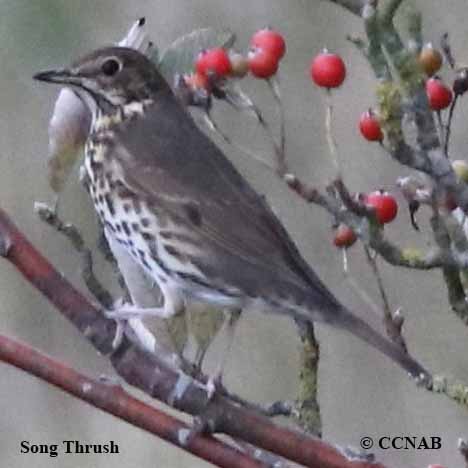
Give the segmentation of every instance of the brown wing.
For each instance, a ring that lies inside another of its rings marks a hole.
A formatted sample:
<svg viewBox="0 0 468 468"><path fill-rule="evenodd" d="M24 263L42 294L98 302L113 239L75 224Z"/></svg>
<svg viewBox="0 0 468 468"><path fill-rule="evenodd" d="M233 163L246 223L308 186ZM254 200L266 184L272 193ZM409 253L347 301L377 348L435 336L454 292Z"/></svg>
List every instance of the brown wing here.
<svg viewBox="0 0 468 468"><path fill-rule="evenodd" d="M166 209L178 214L183 223L185 214L185 223L203 239L212 257L205 260L205 266L212 275L231 281L236 287L240 282L244 288L248 284L259 293L258 282L270 283L272 288L278 287L282 284L309 291L319 300L336 303L333 296L303 260L283 227L262 197L258 195L211 140L198 129L193 120L171 94L166 94L147 109L145 117L129 121L122 130L125 134L125 138L120 137L118 146L122 149L113 153L122 170L124 179L129 188L156 204L163 203Z"/></svg>

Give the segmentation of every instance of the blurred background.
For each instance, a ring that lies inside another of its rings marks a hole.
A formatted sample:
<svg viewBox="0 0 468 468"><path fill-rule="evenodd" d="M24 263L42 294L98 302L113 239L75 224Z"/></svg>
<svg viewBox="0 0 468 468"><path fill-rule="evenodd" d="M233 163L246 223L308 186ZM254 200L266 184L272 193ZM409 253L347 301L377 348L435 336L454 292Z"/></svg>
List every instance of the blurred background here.
<svg viewBox="0 0 468 468"><path fill-rule="evenodd" d="M244 51L253 32L268 24L280 29L286 38L288 50L281 67L280 76L287 118L287 153L293 171L322 188L334 173L328 153L324 129L325 95L310 83L307 71L311 57L325 46L340 53L348 65L348 80L334 95L334 127L346 181L352 190L365 191L383 187L393 190L396 178L409 172L390 160L378 146L366 143L356 130L360 113L374 104L373 92L375 84L366 61L344 36L363 32L360 20L328 2L315 0L239 0L231 3L212 0L132 0L69 1L65 0L4 0L0 2L0 102L3 116L0 120L0 202L24 232L67 278L84 290L79 274L78 259L65 239L35 218L33 201L54 201L46 179L47 128L57 90L32 81L31 76L38 70L64 65L88 50L120 39L135 19L146 15L149 35L162 50L179 36L201 27L229 27L238 34L237 48ZM375 451L379 460L393 467L421 467L438 462L450 467L463 466L455 446L459 437L468 435L468 414L446 398L420 390L394 364L354 338L324 326L316 326L321 346L319 395L326 441L358 447L361 436L441 436L442 448L436 451ZM2 364L0 386L0 450L3 466L68 467L140 466L144 467L200 467L208 465L17 370ZM384 281L393 308L401 307L406 318L405 335L412 353L431 370L468 381L468 329L450 312L440 272L408 271L382 265ZM227 388L255 402L296 398L300 342L290 319L254 314L242 318L226 372ZM61 316L6 263L0 263L1 318L0 332L21 339L90 375L113 374L109 366ZM260 165L227 147L228 156L275 208L304 255L339 298L379 328L381 318L370 312L343 279L341 255L332 245L331 219L320 207L305 205ZM438 43L442 33L448 30L457 60L468 62L465 0L421 0L414 3L423 11L425 39ZM103 443L112 440L120 445L121 455L64 455L57 457L20 454L20 442L59 443L66 438L86 443ZM86 193L79 185L76 171L62 197L61 213L81 228L88 243L95 246L97 232L94 215ZM267 157L269 149L254 120L219 105L214 110L217 119L233 138ZM425 210L419 214L420 234L411 230L408 213L402 208L397 221L388 227L388 235L401 245L429 246L431 238ZM359 246L350 251L350 268L364 290L380 304L376 285ZM462 101L457 109L452 138L453 159L466 159L467 142L466 122L468 106ZM274 106L265 84L249 79L246 86L274 123ZM107 284L115 284L114 276L98 255L97 271ZM222 345L218 340L207 356L208 369Z"/></svg>

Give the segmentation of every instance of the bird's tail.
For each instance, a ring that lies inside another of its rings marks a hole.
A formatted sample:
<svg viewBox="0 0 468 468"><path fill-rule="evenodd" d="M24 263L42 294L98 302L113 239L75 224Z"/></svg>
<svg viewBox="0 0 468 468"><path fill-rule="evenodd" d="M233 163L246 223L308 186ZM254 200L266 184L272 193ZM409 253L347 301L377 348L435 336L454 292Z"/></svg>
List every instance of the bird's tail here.
<svg viewBox="0 0 468 468"><path fill-rule="evenodd" d="M430 373L426 369L399 346L375 330L363 320L356 316L343 306L340 306L340 310L336 313L336 319L330 323L336 327L344 329L355 335L373 347L387 356L409 373L412 377L420 380L425 383L429 384L432 380Z"/></svg>

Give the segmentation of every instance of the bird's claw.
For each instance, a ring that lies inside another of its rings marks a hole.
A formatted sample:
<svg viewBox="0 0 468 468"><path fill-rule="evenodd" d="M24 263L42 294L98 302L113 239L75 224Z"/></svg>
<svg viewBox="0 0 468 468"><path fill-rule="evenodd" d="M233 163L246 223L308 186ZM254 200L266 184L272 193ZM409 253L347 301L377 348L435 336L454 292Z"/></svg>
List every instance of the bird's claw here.
<svg viewBox="0 0 468 468"><path fill-rule="evenodd" d="M207 381L206 386L207 393L209 402L210 401L212 401L217 391L221 388L222 388L222 375L223 374L219 373L212 376L210 376Z"/></svg>
<svg viewBox="0 0 468 468"><path fill-rule="evenodd" d="M115 319L116 325L116 329L114 337L112 343L112 348L114 351L118 349L121 344L123 340L125 326L125 322L119 319Z"/></svg>

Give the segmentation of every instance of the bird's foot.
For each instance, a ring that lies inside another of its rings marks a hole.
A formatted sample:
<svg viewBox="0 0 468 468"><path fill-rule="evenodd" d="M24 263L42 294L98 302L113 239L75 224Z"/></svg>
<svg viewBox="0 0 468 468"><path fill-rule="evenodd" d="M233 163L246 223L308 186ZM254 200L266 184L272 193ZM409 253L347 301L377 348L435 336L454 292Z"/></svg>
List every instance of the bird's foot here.
<svg viewBox="0 0 468 468"><path fill-rule="evenodd" d="M121 344L123 340L124 333L125 327L125 321L119 319L115 319L116 324L116 328L114 337L112 343L112 348L114 351L118 349Z"/></svg>
<svg viewBox="0 0 468 468"><path fill-rule="evenodd" d="M116 321L116 325L115 334L113 338L112 344L112 348L114 351L118 349L121 344L123 340L124 332L125 332L126 320L121 319L116 317L109 317L107 311L103 311L106 318L110 318ZM114 303L114 306L117 310L124 302L120 299Z"/></svg>
<svg viewBox="0 0 468 468"><path fill-rule="evenodd" d="M208 393L208 399L209 401L213 400L214 397L218 390L222 388L222 373L216 373L208 378L206 385L207 395Z"/></svg>
<svg viewBox="0 0 468 468"><path fill-rule="evenodd" d="M211 403L217 394L222 394L222 376L221 372L209 377L205 385L205 388L207 392L207 396L206 405L196 417L194 418L192 427L180 434L179 434L180 441L183 445L189 443L194 436L201 434L211 434L217 431L219 416L216 406L211 405Z"/></svg>

